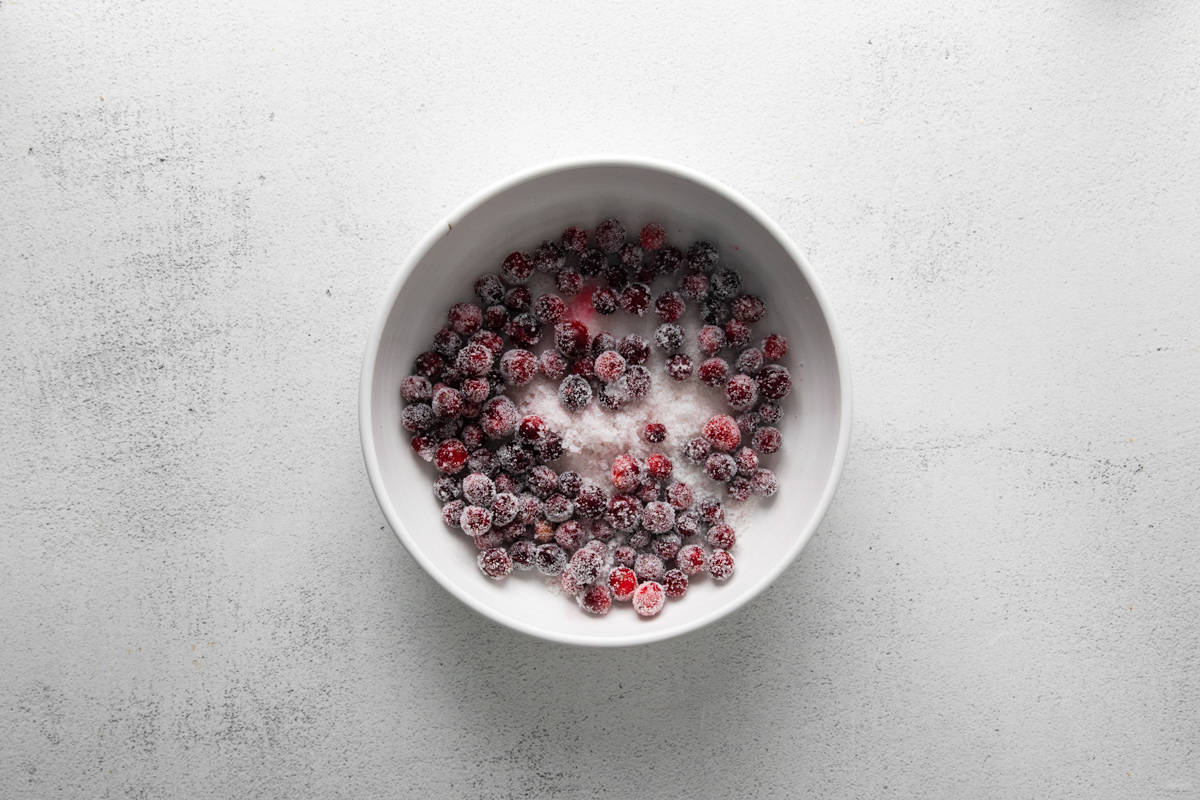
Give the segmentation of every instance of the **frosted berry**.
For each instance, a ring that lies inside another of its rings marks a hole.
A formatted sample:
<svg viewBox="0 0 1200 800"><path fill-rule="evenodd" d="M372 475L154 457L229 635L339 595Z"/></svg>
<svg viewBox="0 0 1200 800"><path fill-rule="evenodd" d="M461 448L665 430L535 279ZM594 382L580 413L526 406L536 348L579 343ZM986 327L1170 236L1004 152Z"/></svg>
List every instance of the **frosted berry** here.
<svg viewBox="0 0 1200 800"><path fill-rule="evenodd" d="M472 376L483 376L491 369L494 359L493 353L489 348L477 343L472 343L460 350L455 361L456 367L466 374Z"/></svg>
<svg viewBox="0 0 1200 800"><path fill-rule="evenodd" d="M638 273L641 269L644 256L644 251L638 244L631 242L626 242L620 249L618 253L619 260L622 267L625 272L632 275Z"/></svg>
<svg viewBox="0 0 1200 800"><path fill-rule="evenodd" d="M470 303L458 303L450 307L447 316L448 324L456 332L465 336L469 336L479 330L482 324L482 310L478 305Z"/></svg>
<svg viewBox="0 0 1200 800"><path fill-rule="evenodd" d="M727 452L735 449L741 443L741 435L735 420L728 415L722 414L711 417L705 424L702 431L704 438L710 442L716 449Z"/></svg>
<svg viewBox="0 0 1200 800"><path fill-rule="evenodd" d="M752 489L750 481L747 477L738 475L731 479L727 485L727 490L731 498L736 501L741 502L748 500L752 493Z"/></svg>
<svg viewBox="0 0 1200 800"><path fill-rule="evenodd" d="M561 243L565 249L573 252L580 253L587 247L588 235L586 230L578 226L572 225L563 230L561 237Z"/></svg>
<svg viewBox="0 0 1200 800"><path fill-rule="evenodd" d="M604 559L595 549L584 547L576 551L571 557L564 571L564 575L570 575L580 588L593 584L600 578L604 563ZM579 523L570 523L577 527Z"/></svg>
<svg viewBox="0 0 1200 800"><path fill-rule="evenodd" d="M688 586L688 578L686 574L678 569L671 569L664 574L662 582L666 596L669 598L676 599L683 597L686 593Z"/></svg>
<svg viewBox="0 0 1200 800"><path fill-rule="evenodd" d="M680 534L669 532L657 537L652 544L651 548L655 555L659 556L665 563L671 562L676 556L681 545L682 540Z"/></svg>
<svg viewBox="0 0 1200 800"><path fill-rule="evenodd" d="M422 375L409 375L402 380L400 386L400 395L405 402L413 402L430 399L432 392L432 385L428 378Z"/></svg>
<svg viewBox="0 0 1200 800"><path fill-rule="evenodd" d="M540 355L539 364L539 368L542 374L547 378L551 380L559 380L566 375L567 367L566 361L560 353L554 350L547 350Z"/></svg>
<svg viewBox="0 0 1200 800"><path fill-rule="evenodd" d="M628 544L640 553L649 547L652 539L652 534L639 528L630 533L628 539Z"/></svg>
<svg viewBox="0 0 1200 800"><path fill-rule="evenodd" d="M697 334L697 342L700 350L703 354L711 356L718 352L725 346L727 342L725 333L723 329L715 325L704 325Z"/></svg>
<svg viewBox="0 0 1200 800"><path fill-rule="evenodd" d="M509 546L508 551L509 555L512 560L515 567L521 570L528 570L534 568L534 561L536 546L532 541L526 539L515 541Z"/></svg>
<svg viewBox="0 0 1200 800"><path fill-rule="evenodd" d="M435 335L433 341L433 349L440 354L446 357L453 357L462 346L463 341L461 336L453 330L449 328L442 328Z"/></svg>
<svg viewBox="0 0 1200 800"><path fill-rule="evenodd" d="M515 495L518 491L518 485L512 476L505 472L499 472L493 478L495 489L497 494L506 493L513 494L515 499Z"/></svg>
<svg viewBox="0 0 1200 800"><path fill-rule="evenodd" d="M656 501L661 499L659 485L655 480L648 479L642 483L634 493L636 497L644 503Z"/></svg>
<svg viewBox="0 0 1200 800"><path fill-rule="evenodd" d="M592 481L584 480L581 485L575 498L577 515L586 519L597 519L604 515L608 504L608 496L604 489Z"/></svg>
<svg viewBox="0 0 1200 800"><path fill-rule="evenodd" d="M781 406L775 403L765 402L758 407L757 412L761 423L767 425L776 425L782 418L782 410Z"/></svg>
<svg viewBox="0 0 1200 800"><path fill-rule="evenodd" d="M577 598L581 608L588 613L599 616L607 615L612 606L613 599L608 586L597 584L591 586Z"/></svg>
<svg viewBox="0 0 1200 800"><path fill-rule="evenodd" d="M558 242L544 241L533 251L531 259L535 270L548 274L553 274L565 265L566 257L565 249Z"/></svg>
<svg viewBox="0 0 1200 800"><path fill-rule="evenodd" d="M468 343L482 345L492 352L493 356L500 354L504 348L504 340L500 335L492 331L485 330L481 330L474 333Z"/></svg>
<svg viewBox="0 0 1200 800"><path fill-rule="evenodd" d="M625 602L631 599L637 586L637 580L635 572L627 566L617 566L609 572L608 583L614 599L620 602Z"/></svg>
<svg viewBox="0 0 1200 800"><path fill-rule="evenodd" d="M762 351L756 348L747 348L740 353L737 358L735 364L737 370L741 373L748 375L757 375L764 365L764 359Z"/></svg>
<svg viewBox="0 0 1200 800"><path fill-rule="evenodd" d="M758 468L750 478L750 487L753 494L757 496L769 497L775 494L778 490L778 480L775 474L772 470L764 468Z"/></svg>
<svg viewBox="0 0 1200 800"><path fill-rule="evenodd" d="M650 305L651 296L649 287L642 283L629 283L621 290L619 298L619 305L626 313L639 317L645 314Z"/></svg>
<svg viewBox="0 0 1200 800"><path fill-rule="evenodd" d="M726 550L718 549L712 552L709 559L709 573L715 580L724 581L731 577L734 567L734 559Z"/></svg>
<svg viewBox="0 0 1200 800"><path fill-rule="evenodd" d="M532 313L539 322L546 324L554 324L564 319L567 314L567 305L559 296L552 294L544 294L537 297L532 306Z"/></svg>
<svg viewBox="0 0 1200 800"><path fill-rule="evenodd" d="M654 501L646 504L642 511L642 525L647 531L660 534L665 533L673 528L675 523L675 510L670 504L660 501Z"/></svg>
<svg viewBox="0 0 1200 800"><path fill-rule="evenodd" d="M545 499L555 492L558 486L557 472L545 465L538 465L531 469L527 477L527 486L534 495L540 498Z"/></svg>
<svg viewBox="0 0 1200 800"><path fill-rule="evenodd" d="M540 499L532 494L527 493L518 496L518 515L517 520L522 523L528 525L536 523L542 516L543 507Z"/></svg>
<svg viewBox="0 0 1200 800"><path fill-rule="evenodd" d="M719 254L715 245L709 241L701 240L693 243L687 251L687 261L690 267L705 272L711 272L717 265L719 258Z"/></svg>
<svg viewBox="0 0 1200 800"><path fill-rule="evenodd" d="M641 553L636 557L633 568L640 581L656 581L660 579L665 569L662 559L652 553Z"/></svg>
<svg viewBox="0 0 1200 800"><path fill-rule="evenodd" d="M505 526L510 524L516 519L519 510L518 501L515 495L509 492L502 492L494 495L490 507L493 517L493 525Z"/></svg>
<svg viewBox="0 0 1200 800"><path fill-rule="evenodd" d="M459 523L464 532L472 536L480 535L490 530L492 523L492 515L489 509L478 506L468 505L463 508L460 518Z"/></svg>
<svg viewBox="0 0 1200 800"><path fill-rule="evenodd" d="M620 454L613 461L610 472L611 481L618 491L625 492L632 492L640 485L642 478L642 468L636 458L629 454Z"/></svg>
<svg viewBox="0 0 1200 800"><path fill-rule="evenodd" d="M549 430L547 425L541 417L536 415L527 415L522 417L517 427L517 437L523 441L532 443L541 440Z"/></svg>
<svg viewBox="0 0 1200 800"><path fill-rule="evenodd" d="M678 352L684 347L684 331L680 325L673 323L663 323L656 328L654 338L657 347L670 355Z"/></svg>
<svg viewBox="0 0 1200 800"><path fill-rule="evenodd" d="M763 339L760 348L763 352L766 359L770 361L780 361L785 357L788 351L788 342L784 336L773 333Z"/></svg>
<svg viewBox="0 0 1200 800"><path fill-rule="evenodd" d="M609 499L605 521L615 529L619 531L629 533L634 531L641 525L641 504L638 499L630 495L616 495Z"/></svg>
<svg viewBox="0 0 1200 800"><path fill-rule="evenodd" d="M520 252L514 252L507 255L500 265L500 276L510 284L520 284L525 282L533 272L533 265L527 256Z"/></svg>
<svg viewBox="0 0 1200 800"><path fill-rule="evenodd" d="M642 438L649 443L661 443L666 439L667 431L666 427L662 423L652 422L643 427Z"/></svg>
<svg viewBox="0 0 1200 800"><path fill-rule="evenodd" d="M724 387L729 377L729 367L726 361L719 357L711 357L701 363L698 372L698 376L701 382L710 387Z"/></svg>
<svg viewBox="0 0 1200 800"><path fill-rule="evenodd" d="M684 447L684 454L687 459L693 463L698 464L703 464L706 460L711 451L711 445L706 438L699 437L695 437L688 442Z"/></svg>
<svg viewBox="0 0 1200 800"><path fill-rule="evenodd" d="M506 307L515 312L526 311L530 308L532 301L532 294L528 287L524 286L514 286L505 293L504 303Z"/></svg>
<svg viewBox="0 0 1200 800"><path fill-rule="evenodd" d="M481 551L502 547L504 543L504 536L503 532L493 527L485 532L472 536L473 542L477 549Z"/></svg>
<svg viewBox="0 0 1200 800"><path fill-rule="evenodd" d="M449 474L454 474L462 470L466 464L468 457L468 452L462 441L451 439L440 443L435 451L434 462L437 469L441 472Z"/></svg>
<svg viewBox="0 0 1200 800"><path fill-rule="evenodd" d="M499 469L498 459L493 451L485 447L481 447L471 452L468 457L467 466L471 472L481 472L487 475L493 475L497 473Z"/></svg>
<svg viewBox="0 0 1200 800"><path fill-rule="evenodd" d="M702 499L698 505L697 509L703 522L708 525L714 525L723 521L725 516L723 506L719 499L713 496L709 496Z"/></svg>
<svg viewBox="0 0 1200 800"><path fill-rule="evenodd" d="M407 433L417 433L427 430L434 425L436 417L434 412L430 405L423 403L417 403L406 406L403 410L401 416L401 426Z"/></svg>
<svg viewBox="0 0 1200 800"><path fill-rule="evenodd" d="M698 272L691 272L684 275L679 281L679 290L682 296L687 300L695 302L703 301L707 297L709 286L709 282L708 278L705 274Z"/></svg>
<svg viewBox="0 0 1200 800"><path fill-rule="evenodd" d="M486 474L473 472L465 477L462 482L462 491L464 499L473 506L489 506L496 495L493 481Z"/></svg>
<svg viewBox="0 0 1200 800"><path fill-rule="evenodd" d="M705 570L707 565L707 554L701 545L691 544L681 547L676 556L676 563L679 569L686 575L696 575Z"/></svg>
<svg viewBox="0 0 1200 800"><path fill-rule="evenodd" d="M700 315L702 320L707 323L712 325L723 326L730 320L731 314L728 307L724 302L708 297L700 304Z"/></svg>
<svg viewBox="0 0 1200 800"><path fill-rule="evenodd" d="M763 368L758 378L759 391L764 398L771 400L778 400L787 396L792 391L792 379L787 368L777 364L770 364Z"/></svg>
<svg viewBox="0 0 1200 800"><path fill-rule="evenodd" d="M636 400L645 397L649 390L650 384L650 376L648 370L642 365L636 364L631 366L627 366L626 373L621 378L626 381L632 399Z"/></svg>
<svg viewBox="0 0 1200 800"><path fill-rule="evenodd" d="M592 304L595 311L600 314L605 315L609 315L615 313L619 306L618 297L612 290L606 287L602 287L596 289L592 294Z"/></svg>
<svg viewBox="0 0 1200 800"><path fill-rule="evenodd" d="M433 491L436 498L439 502L446 503L461 496L462 492L461 486L459 482L450 476L442 475L435 480L433 486Z"/></svg>
<svg viewBox="0 0 1200 800"><path fill-rule="evenodd" d="M428 378L434 378L440 373L444 365L444 360L442 356L434 351L426 351L417 356L414 362L414 374Z"/></svg>
<svg viewBox="0 0 1200 800"><path fill-rule="evenodd" d="M681 294L672 290L667 290L660 294L655 302L655 312L658 318L664 323L673 323L680 319L686 309L686 305Z"/></svg>
<svg viewBox="0 0 1200 800"><path fill-rule="evenodd" d="M567 563L567 555L558 545L552 542L547 542L537 547L534 557L534 563L538 571L543 574L553 576L561 574Z"/></svg>
<svg viewBox="0 0 1200 800"><path fill-rule="evenodd" d="M688 380L691 376L693 372L693 363L691 358L685 354L680 353L670 357L665 364L665 369L668 374L673 380L682 382Z"/></svg>
<svg viewBox="0 0 1200 800"><path fill-rule="evenodd" d="M494 580L501 580L513 571L514 565L513 560L507 551L499 546L479 552L477 559L478 568L488 577Z"/></svg>
<svg viewBox="0 0 1200 800"><path fill-rule="evenodd" d="M480 415L480 426L487 437L495 439L508 437L514 432L519 418L516 406L508 397L501 395L490 398L484 405Z"/></svg>
<svg viewBox="0 0 1200 800"><path fill-rule="evenodd" d="M559 490L567 497L573 499L577 497L583 485L583 480L579 473L574 471L564 471L558 474L558 482Z"/></svg>
<svg viewBox="0 0 1200 800"><path fill-rule="evenodd" d="M778 451L782 444L782 437L780 432L777 428L769 426L765 426L757 429L752 436L752 444L755 449L761 453L768 454L772 454Z"/></svg>
<svg viewBox="0 0 1200 800"><path fill-rule="evenodd" d="M627 381L623 375L615 380L603 385L597 395L597 399L601 406L609 410L618 410L628 403L632 398Z"/></svg>
<svg viewBox="0 0 1200 800"><path fill-rule="evenodd" d="M747 375L739 374L732 377L727 383L725 389L726 401L734 411L745 411L749 409L757 402L758 394L758 388L754 379Z"/></svg>
<svg viewBox="0 0 1200 800"><path fill-rule="evenodd" d="M624 357L614 350L603 351L595 360L593 365L595 376L606 382L614 381L623 374L626 364Z"/></svg>
<svg viewBox="0 0 1200 800"><path fill-rule="evenodd" d="M665 228L660 224L652 222L643 227L640 234L640 239L641 247L648 251L654 251L659 249L665 244L666 236Z"/></svg>
<svg viewBox="0 0 1200 800"><path fill-rule="evenodd" d="M753 432L757 427L761 421L756 411L749 411L738 415L735 420L744 439L749 440Z"/></svg>
<svg viewBox="0 0 1200 800"><path fill-rule="evenodd" d="M729 320L724 323L724 330L727 342L730 347L737 348L743 347L749 342L751 334L751 329L746 323L736 320Z"/></svg>
<svg viewBox="0 0 1200 800"><path fill-rule="evenodd" d="M631 568L636 558L637 553L635 549L628 545L620 545L613 549L613 560L615 565Z"/></svg>
<svg viewBox="0 0 1200 800"><path fill-rule="evenodd" d="M539 458L546 463L550 463L561 457L565 451L565 449L562 437L557 431L551 430L537 443L537 453Z"/></svg>
<svg viewBox="0 0 1200 800"><path fill-rule="evenodd" d="M514 342L525 347L535 346L541 339L541 324L530 312L523 312L516 315L511 319L506 327L506 333Z"/></svg>
<svg viewBox="0 0 1200 800"><path fill-rule="evenodd" d="M619 221L613 218L607 218L600 222L594 233L594 238L599 248L606 253L616 253L625 242L626 236L625 228Z"/></svg>
<svg viewBox="0 0 1200 800"><path fill-rule="evenodd" d="M685 538L699 534L701 527L701 522L700 517L697 511L690 509L676 514L676 530Z"/></svg>
<svg viewBox="0 0 1200 800"><path fill-rule="evenodd" d="M569 375L560 384L558 395L560 403L567 410L575 412L582 410L592 401L592 388L586 379L578 375Z"/></svg>
<svg viewBox="0 0 1200 800"><path fill-rule="evenodd" d="M757 453L752 449L748 447L742 447L735 453L734 457L737 467L737 474L744 476L749 477L758 469L759 463L759 459Z"/></svg>
<svg viewBox="0 0 1200 800"><path fill-rule="evenodd" d="M583 251L580 255L578 260L579 270L582 275L589 277L599 275L608 263L607 257L604 252L597 248L590 248Z"/></svg>
<svg viewBox="0 0 1200 800"><path fill-rule="evenodd" d="M720 300L731 300L737 296L741 289L741 279L736 271L726 269L717 271L710 277L710 294Z"/></svg>
<svg viewBox="0 0 1200 800"><path fill-rule="evenodd" d="M474 283L474 291L476 295L484 305L502 304L505 292L505 287L499 276L492 274L483 274Z"/></svg>
<svg viewBox="0 0 1200 800"><path fill-rule="evenodd" d="M765 305L762 299L754 295L742 294L733 300L730 305L733 318L745 323L753 323L759 321L765 314Z"/></svg>
<svg viewBox="0 0 1200 800"><path fill-rule="evenodd" d="M583 283L583 277L578 271L570 269L564 269L557 273L555 280L556 287L561 294L567 297L574 297L581 290Z"/></svg>
<svg viewBox="0 0 1200 800"><path fill-rule="evenodd" d="M644 617L652 617L660 613L665 603L665 591L662 585L652 580L641 584L635 589L632 601L633 606L638 615Z"/></svg>
<svg viewBox="0 0 1200 800"><path fill-rule="evenodd" d="M706 536L706 540L710 545L727 550L731 549L736 542L736 535L734 529L726 523L719 523L711 526Z"/></svg>
<svg viewBox="0 0 1200 800"><path fill-rule="evenodd" d="M441 512L444 523L449 527L457 529L461 527L461 518L463 510L466 508L466 503L460 499L454 499L444 504Z"/></svg>
<svg viewBox="0 0 1200 800"><path fill-rule="evenodd" d="M510 313L507 307L503 305L498 304L491 305L484 309L484 327L489 330L496 331L503 331L506 327L510 317Z"/></svg>
<svg viewBox="0 0 1200 800"><path fill-rule="evenodd" d="M631 332L621 339L617 345L616 349L629 365L640 365L645 363L649 357L650 351L650 345L644 338L637 334Z"/></svg>
<svg viewBox="0 0 1200 800"><path fill-rule="evenodd" d="M587 542L583 547L594 552L603 560L607 559L608 553L608 549L605 543L599 540L593 540ZM589 530L594 533L594 529L589 526Z"/></svg>
<svg viewBox="0 0 1200 800"><path fill-rule="evenodd" d="M444 386L437 389L433 394L431 405L434 414L441 418L454 418L460 416L464 405L464 399L459 390Z"/></svg>
<svg viewBox="0 0 1200 800"><path fill-rule="evenodd" d="M554 533L554 542L567 551L577 550L582 544L584 539L584 530L576 520L561 521L557 526ZM548 520L553 522L556 520Z"/></svg>
<svg viewBox="0 0 1200 800"><path fill-rule="evenodd" d="M574 515L575 509L574 502L562 494L553 494L545 500L544 506L547 519L553 522L564 522ZM572 523L577 526L579 523Z"/></svg>
<svg viewBox="0 0 1200 800"><path fill-rule="evenodd" d="M673 468L673 464L670 458L664 454L660 453L653 453L647 457L646 462L647 471L650 477L659 480L664 480L672 474Z"/></svg>
<svg viewBox="0 0 1200 800"><path fill-rule="evenodd" d="M672 483L667 487L666 494L667 501L677 510L684 510L691 506L694 499L694 494L689 484L677 481Z"/></svg>
<svg viewBox="0 0 1200 800"><path fill-rule="evenodd" d="M438 438L428 435L419 435L413 437L410 444L414 453L427 462L432 461L436 452L438 442Z"/></svg>
<svg viewBox="0 0 1200 800"><path fill-rule="evenodd" d="M736 464L731 456L726 453L713 453L708 458L705 465L705 471L708 476L714 480L721 482L726 482L733 478L736 473Z"/></svg>
<svg viewBox="0 0 1200 800"><path fill-rule="evenodd" d="M589 530L594 542L598 544L603 544L609 542L615 536L615 531L608 525L601 520L588 522L586 526Z"/></svg>
<svg viewBox="0 0 1200 800"><path fill-rule="evenodd" d="M502 468L512 474L523 474L532 467L534 462L534 456L530 450L516 442L505 442L496 451L496 458Z"/></svg>

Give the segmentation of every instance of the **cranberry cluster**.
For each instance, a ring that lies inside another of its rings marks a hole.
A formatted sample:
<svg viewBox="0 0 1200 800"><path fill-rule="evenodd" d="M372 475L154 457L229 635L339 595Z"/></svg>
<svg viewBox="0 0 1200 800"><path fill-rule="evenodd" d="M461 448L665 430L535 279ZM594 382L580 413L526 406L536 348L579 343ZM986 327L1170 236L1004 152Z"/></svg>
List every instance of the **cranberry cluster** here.
<svg viewBox="0 0 1200 800"><path fill-rule="evenodd" d="M705 572L721 582L732 576L734 535L715 496L696 500L692 486L672 479L673 463L665 453L653 453L642 461L627 453L615 457L610 471L612 492L572 471L556 472L551 465L563 455L563 437L537 415L522 416L505 392L542 376L559 383L558 400L567 410L580 411L595 400L603 409L616 410L645 397L652 381L648 365L653 347L661 351L669 379L686 382L695 375L702 384L721 390L733 415L715 415L680 449L736 500L775 494L776 476L759 459L780 449L781 400L792 391L791 374L780 362L789 349L784 337L771 333L753 347L751 326L766 314L763 299L743 291L737 271L722 265L717 247L703 240L682 251L666 243L665 228L652 222L631 242L620 222L606 218L590 235L580 227L567 227L559 242L545 241L530 253L512 252L502 260L497 274L483 274L473 284L478 303L457 303L401 385L402 423L415 452L439 470L434 489L446 524L474 538L480 571L497 581L519 568L559 577L562 587L589 613L606 614L614 601L630 601L640 616L656 616L668 599L684 596L690 578ZM619 312L639 317L652 312L660 320L651 342L634 333L618 340L605 330L592 335L581 317ZM695 342L704 359L697 367L685 352L685 331L678 323L691 305L704 322ZM558 291L534 294L526 284L535 273L544 273ZM668 438L664 425L651 422L641 433L645 441L658 445ZM678 273L677 286L652 295L654 281ZM547 334L551 344L538 356L533 351ZM721 353L734 351L732 368Z"/></svg>

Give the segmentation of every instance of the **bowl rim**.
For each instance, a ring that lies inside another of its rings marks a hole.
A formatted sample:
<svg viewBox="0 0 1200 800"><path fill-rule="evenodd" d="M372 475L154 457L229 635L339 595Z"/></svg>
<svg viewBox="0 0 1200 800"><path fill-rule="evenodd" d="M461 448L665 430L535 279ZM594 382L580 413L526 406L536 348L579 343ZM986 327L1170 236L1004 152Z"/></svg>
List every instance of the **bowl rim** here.
<svg viewBox="0 0 1200 800"><path fill-rule="evenodd" d="M852 409L851 387L846 348L831 312L829 302L806 257L779 225L739 192L695 170L664 160L642 156L594 155L545 162L507 176L476 193L438 222L411 250L389 283L367 341L359 387L359 431L364 461L373 492L390 528L408 552L432 578L453 596L483 616L512 629L543 640L588 647L623 647L671 639L697 630L732 613L762 593L795 560L826 515L841 478L849 446ZM581 634L552 632L507 615L462 592L434 562L422 552L396 512L385 489L372 434L371 395L378 352L386 322L410 273L453 224L486 202L520 184L555 172L594 167L623 167L668 173L695 183L739 207L778 241L806 280L824 316L829 333L839 377L841 417L833 463L811 520L786 553L741 597L682 625L670 627L648 626L645 632L600 639Z"/></svg>

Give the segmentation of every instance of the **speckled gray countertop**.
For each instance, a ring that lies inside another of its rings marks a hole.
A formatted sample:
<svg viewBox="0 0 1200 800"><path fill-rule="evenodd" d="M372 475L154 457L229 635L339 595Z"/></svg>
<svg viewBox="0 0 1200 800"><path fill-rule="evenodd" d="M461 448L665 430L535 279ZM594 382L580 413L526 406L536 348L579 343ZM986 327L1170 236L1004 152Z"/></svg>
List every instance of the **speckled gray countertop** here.
<svg viewBox="0 0 1200 800"><path fill-rule="evenodd" d="M1200 12L1193 3L889 3L884 11L823 4L698 9L692 3L493 11L452 3L421 11L403 4L82 3L0 0L0 642L0 797L679 797L1200 798L1199 263ZM477 617L426 577L386 528L363 473L355 422L360 355L382 292L407 250L443 214L486 183L547 158L600 151L638 153L681 161L741 189L801 243L823 281L851 351L857 415L844 483L820 532L774 587L734 616L684 639L624 652L590 652L533 641Z"/></svg>

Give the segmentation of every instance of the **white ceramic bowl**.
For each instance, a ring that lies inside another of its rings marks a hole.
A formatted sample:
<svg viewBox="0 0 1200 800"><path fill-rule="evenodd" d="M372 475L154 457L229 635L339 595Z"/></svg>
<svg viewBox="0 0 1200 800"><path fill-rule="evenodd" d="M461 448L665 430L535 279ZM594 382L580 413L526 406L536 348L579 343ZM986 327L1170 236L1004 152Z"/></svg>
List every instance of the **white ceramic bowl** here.
<svg viewBox="0 0 1200 800"><path fill-rule="evenodd" d="M360 405L361 437L367 471L385 517L405 547L433 578L467 605L502 624L537 637L576 645L621 646L660 640L695 630L737 609L759 593L789 565L813 533L829 505L844 462L850 427L850 390L844 355L825 300L808 263L779 227L736 192L695 172L662 162L625 158L590 158L546 165L511 177L476 196L435 227L409 255L389 289L369 338L361 382ZM739 530L735 574L724 586L699 581L682 601L671 601L660 616L646 621L622 606L601 619L584 614L570 601L551 595L540 581L515 577L496 584L478 572L471 539L446 529L431 491L432 467L413 454L400 427L399 384L444 319L446 307L469 296L476 275L497 269L503 255L558 236L569 223L591 227L610 215L633 227L655 219L667 226L670 240L678 244L704 238L717 242L726 258L739 263L746 286L768 300L767 326L788 336L792 349L786 362L798 379L780 427L785 441L776 465L782 489Z"/></svg>

